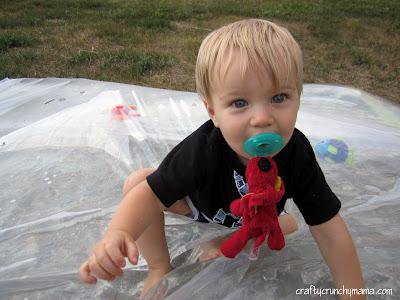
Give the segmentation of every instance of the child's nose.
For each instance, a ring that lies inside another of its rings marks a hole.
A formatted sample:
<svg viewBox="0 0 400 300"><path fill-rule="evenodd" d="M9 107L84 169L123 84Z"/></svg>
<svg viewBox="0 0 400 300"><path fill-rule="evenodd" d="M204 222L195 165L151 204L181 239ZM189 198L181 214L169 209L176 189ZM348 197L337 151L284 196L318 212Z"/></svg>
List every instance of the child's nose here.
<svg viewBox="0 0 400 300"><path fill-rule="evenodd" d="M251 120L250 125L256 127L266 127L271 125L274 121L271 109L268 105L262 105L264 106L255 107L252 116Z"/></svg>

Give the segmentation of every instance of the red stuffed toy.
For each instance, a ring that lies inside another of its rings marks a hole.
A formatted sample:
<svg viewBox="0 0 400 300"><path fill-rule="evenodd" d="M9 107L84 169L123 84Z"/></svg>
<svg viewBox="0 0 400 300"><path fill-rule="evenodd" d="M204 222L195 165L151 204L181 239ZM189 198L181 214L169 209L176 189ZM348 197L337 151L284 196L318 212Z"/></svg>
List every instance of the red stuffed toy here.
<svg viewBox="0 0 400 300"><path fill-rule="evenodd" d="M256 238L252 253L256 253L268 234L268 245L271 250L280 250L285 246L285 242L283 234L278 222L278 217L276 205L280 200L285 192L283 183L278 174L277 166L271 157L256 157L251 159L247 167L245 176L248 184L248 193L240 199L236 199L231 203L230 208L231 212L237 216L242 216L242 226L227 240L221 245L220 249L223 255L229 258L234 258L246 245L250 239Z"/></svg>

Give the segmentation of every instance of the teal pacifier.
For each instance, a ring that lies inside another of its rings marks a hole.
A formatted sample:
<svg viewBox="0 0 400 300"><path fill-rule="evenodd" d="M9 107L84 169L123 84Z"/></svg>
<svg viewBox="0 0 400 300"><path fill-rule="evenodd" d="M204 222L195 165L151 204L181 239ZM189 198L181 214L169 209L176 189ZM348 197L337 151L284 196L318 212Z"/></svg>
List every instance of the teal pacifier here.
<svg viewBox="0 0 400 300"><path fill-rule="evenodd" d="M253 136L244 142L244 151L248 154L253 157L261 157L270 156L278 152L283 148L284 142L283 138L279 135L275 133L261 133Z"/></svg>

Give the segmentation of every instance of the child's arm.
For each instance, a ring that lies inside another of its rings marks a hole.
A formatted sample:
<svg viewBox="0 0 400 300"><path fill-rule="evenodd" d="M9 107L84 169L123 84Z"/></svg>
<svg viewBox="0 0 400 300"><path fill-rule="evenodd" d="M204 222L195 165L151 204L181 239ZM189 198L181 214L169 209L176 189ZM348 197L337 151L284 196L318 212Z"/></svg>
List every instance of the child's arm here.
<svg viewBox="0 0 400 300"><path fill-rule="evenodd" d="M122 275L122 269L125 265L125 261L124 257L128 257L130 263L137 264L138 253L135 242L150 224L165 208L152 191L146 179L128 192L122 200L118 208L101 241L97 243L88 259L80 266L80 279L87 283L96 283L96 277L107 280L112 280L117 276Z"/></svg>
<svg viewBox="0 0 400 300"><path fill-rule="evenodd" d="M320 251L331 271L331 273L334 278L337 288L341 289L343 286L348 289L355 288L359 289L364 287L360 264L358 258L354 244L350 234L344 222L338 213L337 215L330 220L322 224L314 226L310 226L310 230L319 247ZM351 299L366 299L366 295L352 295ZM351 296L343 295L340 299L346 299Z"/></svg>
<svg viewBox="0 0 400 300"><path fill-rule="evenodd" d="M139 237L150 224L160 213L166 209L166 208L153 192L146 180L145 180L129 191L122 200L107 230L116 229L125 231L131 235L134 240L137 240Z"/></svg>

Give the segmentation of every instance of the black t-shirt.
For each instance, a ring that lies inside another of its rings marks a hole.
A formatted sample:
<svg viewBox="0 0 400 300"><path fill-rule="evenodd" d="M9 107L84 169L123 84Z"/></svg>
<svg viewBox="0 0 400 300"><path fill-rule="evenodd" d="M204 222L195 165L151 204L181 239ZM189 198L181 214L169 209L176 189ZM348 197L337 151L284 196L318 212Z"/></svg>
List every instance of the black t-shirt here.
<svg viewBox="0 0 400 300"><path fill-rule="evenodd" d="M175 147L166 157L155 172L148 176L147 180L154 193L167 208L176 201L188 195L193 204L206 220L219 223L228 227L237 226L238 218L230 214L230 203L234 200L242 197L247 191L247 185L244 181L246 167L241 163L236 153L229 147L218 128L209 120ZM287 199L292 198L299 209L308 225L316 225L321 224L329 220L338 213L341 203L329 187L317 162L312 148L307 138L296 128L287 145L273 158L277 165L279 175L285 184L285 194L277 205L278 214L282 211Z"/></svg>

